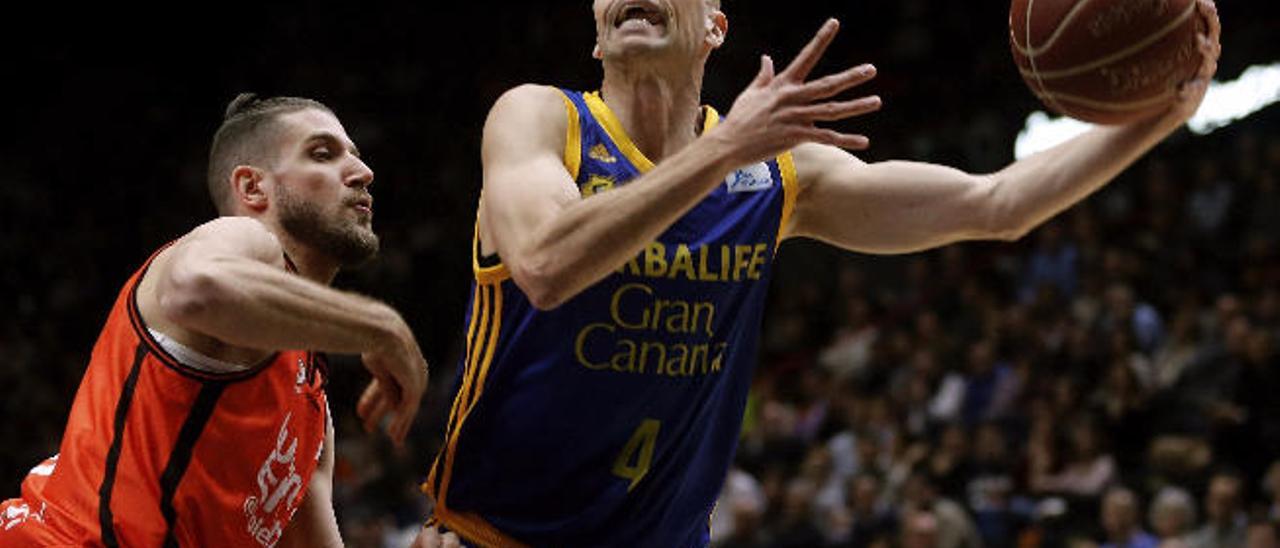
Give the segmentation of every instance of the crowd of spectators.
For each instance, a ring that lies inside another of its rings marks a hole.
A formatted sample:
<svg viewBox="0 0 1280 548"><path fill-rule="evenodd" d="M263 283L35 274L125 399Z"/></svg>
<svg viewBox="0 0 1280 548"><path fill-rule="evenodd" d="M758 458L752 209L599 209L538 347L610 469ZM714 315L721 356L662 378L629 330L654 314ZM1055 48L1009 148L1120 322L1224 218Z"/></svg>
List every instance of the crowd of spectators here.
<svg viewBox="0 0 1280 548"><path fill-rule="evenodd" d="M1280 316L1280 116L1274 109L1208 136L1176 135L1099 194L1016 243L970 243L904 257L865 257L804 241L782 247L740 446L713 521L713 540L719 546L1070 546L1272 546L1280 511L1280 370L1276 369ZM335 357L330 389L339 437L335 500L349 546L404 546L431 505L417 489L440 442L461 341L474 207L479 188L478 141L486 109L502 90L527 80L582 88L597 85L598 69L588 55L593 31L586 5L462 5L447 23L427 4L375 7L350 4L322 12L272 5L143 28L122 20L61 18L48 28L32 24L5 37L27 53L11 70L32 85L15 86L10 130L0 136L0 305L6 313L0 323L1 497L16 493L25 470L57 450L61 429L99 327L122 282L153 249L213 215L203 185L204 156L222 106L240 90L315 96L334 106L375 170L382 257L368 268L341 276L338 285L386 299L405 312L433 366L433 385L410 443L402 450L360 430L352 404L367 377L351 358ZM712 61L704 96L724 110L752 75L760 52L786 59L827 14L843 17L846 28L818 72L870 60L881 70L870 90L885 97L885 111L853 124L874 139L866 160L899 158L935 161L974 171L994 170L1011 160L1012 138L1036 104L1009 59L1004 5L907 0L885 3L811 3L778 14L772 3L726 3L732 23L729 43ZM1224 6L1223 77L1234 78L1246 65L1280 58L1276 6ZM240 40L226 31L247 15L255 19L254 40Z"/></svg>

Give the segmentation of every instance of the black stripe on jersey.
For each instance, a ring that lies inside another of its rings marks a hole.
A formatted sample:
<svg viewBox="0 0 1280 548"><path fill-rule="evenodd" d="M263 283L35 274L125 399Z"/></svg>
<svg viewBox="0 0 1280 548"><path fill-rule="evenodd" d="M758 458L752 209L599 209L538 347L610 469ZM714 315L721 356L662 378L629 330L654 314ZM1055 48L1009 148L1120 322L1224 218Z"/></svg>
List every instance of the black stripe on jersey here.
<svg viewBox="0 0 1280 548"><path fill-rule="evenodd" d="M168 548L178 546L173 530L176 519L176 510L172 504L177 488L191 461L194 447L213 413L219 399L228 384L223 382L210 382L204 384L197 396L193 405L179 432L177 440L160 479L162 494L160 504L162 513L166 522L166 532L164 546Z"/></svg>
<svg viewBox="0 0 1280 548"><path fill-rule="evenodd" d="M255 366L245 371L226 373L218 373L210 372L182 363L176 358L168 353L153 337L147 327L142 317L138 303L138 291L142 280L151 265L150 259L138 276L129 292L127 311L131 325L139 338L150 347L149 351L161 362L167 367L190 379L203 382L208 381L236 381L249 379L268 369L269 365L277 359L280 353L274 353Z"/></svg>
<svg viewBox="0 0 1280 548"><path fill-rule="evenodd" d="M114 530L114 522L111 506L111 501L123 440L124 431L129 410L131 406L144 357L148 354L147 347L143 344L138 344L135 351L135 357L129 373L121 390L116 409L113 426L114 430L111 444L107 456L102 483L99 490L99 518L102 542L105 547L118 547L119 543Z"/></svg>

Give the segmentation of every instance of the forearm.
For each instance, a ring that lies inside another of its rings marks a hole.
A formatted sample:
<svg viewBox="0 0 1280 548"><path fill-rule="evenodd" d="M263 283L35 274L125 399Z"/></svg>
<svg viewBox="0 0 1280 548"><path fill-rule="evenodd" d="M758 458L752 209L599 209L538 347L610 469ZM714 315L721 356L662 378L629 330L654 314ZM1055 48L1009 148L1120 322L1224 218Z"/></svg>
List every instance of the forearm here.
<svg viewBox="0 0 1280 548"><path fill-rule="evenodd" d="M642 176L619 188L570 203L532 232L526 240L517 265L513 265L517 279L531 280L541 294L542 305L554 306L570 298L624 265L714 189L736 166L728 146L713 132L697 140L687 148L664 161Z"/></svg>
<svg viewBox="0 0 1280 548"><path fill-rule="evenodd" d="M180 267L168 282L172 285L161 300L161 307L170 320L231 345L268 350L293 348L340 353L363 353L404 337L407 328L397 312L384 304L355 294L339 291L254 260L234 257L201 259Z"/></svg>
<svg viewBox="0 0 1280 548"><path fill-rule="evenodd" d="M1086 197L1103 186L1181 125L1163 117L1131 125L1099 127L1066 143L1023 159L992 175L992 219L997 233L1021 235Z"/></svg>

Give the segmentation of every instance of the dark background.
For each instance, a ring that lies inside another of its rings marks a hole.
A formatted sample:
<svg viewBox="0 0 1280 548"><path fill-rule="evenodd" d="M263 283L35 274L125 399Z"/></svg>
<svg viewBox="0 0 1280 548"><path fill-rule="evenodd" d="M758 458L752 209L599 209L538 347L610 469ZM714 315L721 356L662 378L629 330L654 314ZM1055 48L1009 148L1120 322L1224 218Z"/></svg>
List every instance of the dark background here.
<svg viewBox="0 0 1280 548"><path fill-rule="evenodd" d="M57 450L61 428L94 339L121 283L154 249L213 216L203 178L208 144L227 102L241 91L314 97L334 108L376 174L377 222L385 251L373 266L341 276L337 285L382 298L401 309L416 331L433 370L433 387L410 450L399 453L353 427L353 400L365 377L354 363L339 368L331 388L343 438L338 501L349 543L370 545L386 530L410 524L426 510L413 489L437 447L459 346L470 269L467 255L479 187L478 140L487 109L504 90L527 81L589 90L599 84L599 66L590 56L594 30L587 2L496 3L492 2L379 4L186 5L147 11L113 5L40 7L8 20L4 38L4 130L0 132L0 323L0 408L8 418L0 428L0 487L12 496L25 470ZM840 17L844 28L817 73L874 61L881 75L865 88L884 97L884 111L846 125L874 140L867 161L897 158L939 162L974 171L994 171L1012 159L1013 139L1028 113L1040 107L1019 79L1008 52L1007 5L1000 2L887 1L847 2L729 2L729 42L712 58L704 89L705 101L724 110L754 74L760 53L789 60L827 16ZM1113 248L1148 266L1127 272L1123 279L1170 322L1183 305L1177 295L1194 294L1204 315L1223 294L1249 300L1267 294L1267 283L1252 288L1240 275L1258 260L1274 260L1276 234L1246 223L1255 178L1274 171L1267 154L1276 149L1278 111L1274 108L1205 138L1180 132L1155 152L1179 190L1166 208L1179 219L1200 158L1214 162L1235 185L1231 221L1193 244L1181 221L1163 229L1170 249L1147 254L1136 240L1147 197L1138 174L1151 172L1146 159L1112 187L1130 205L1116 217L1110 201L1094 198L1062 222L1070 241L1086 249L1077 276L1107 285L1113 272L1104 258ZM801 411L842 399L791 387L856 320L847 302L865 302L871 322L884 333L906 332L930 302L903 307L904 296L931 284L902 277L914 267L937 272L960 260L965 279L982 284L995 314L1020 306L1016 291L1035 249L1035 234L1015 244L966 244L950 255L937 252L902 258L871 258L838 253L804 242L783 247L761 363L762 399ZM1224 33L1220 79L1233 79L1248 65L1280 61L1280 12L1274 2L1228 0L1220 3ZM798 478L801 457L788 453L773 459L744 450L743 467L758 477ZM846 401L876 400L888 381L860 376L839 379ZM946 326L957 326L955 348L964 348L982 329L976 314L938 310ZM1001 360L1043 355L1043 349L1023 351L1007 334L996 335ZM871 361L887 378L901 365L888 348ZM1248 173L1233 171L1242 148L1255 151L1260 167ZM1026 444L1025 428L1007 426L1014 453ZM1082 393L1094 390L1087 372L1067 370ZM1092 240L1071 228L1091 219L1103 235ZM1277 324L1250 311L1255 326L1275 336ZM1255 257L1245 244L1256 231L1267 241ZM1050 308L1065 318L1074 296L1064 295ZM827 435L799 436L803 447L819 447ZM943 360L946 370L964 371L959 360ZM918 441L933 448L938 436L923 433ZM1195 435L1214 444L1212 427ZM850 426L832 419L828 432Z"/></svg>

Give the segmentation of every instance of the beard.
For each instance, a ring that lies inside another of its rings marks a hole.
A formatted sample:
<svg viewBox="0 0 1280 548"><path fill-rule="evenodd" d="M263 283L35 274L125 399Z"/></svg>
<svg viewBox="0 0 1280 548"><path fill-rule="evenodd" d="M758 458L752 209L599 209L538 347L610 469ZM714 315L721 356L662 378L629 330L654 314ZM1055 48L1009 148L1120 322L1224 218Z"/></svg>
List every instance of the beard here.
<svg viewBox="0 0 1280 548"><path fill-rule="evenodd" d="M360 266L371 260L379 249L379 238L368 225L362 225L329 218L315 205L299 199L286 191L281 191L278 196L279 221L282 228L296 241L333 258L344 268L352 268Z"/></svg>

